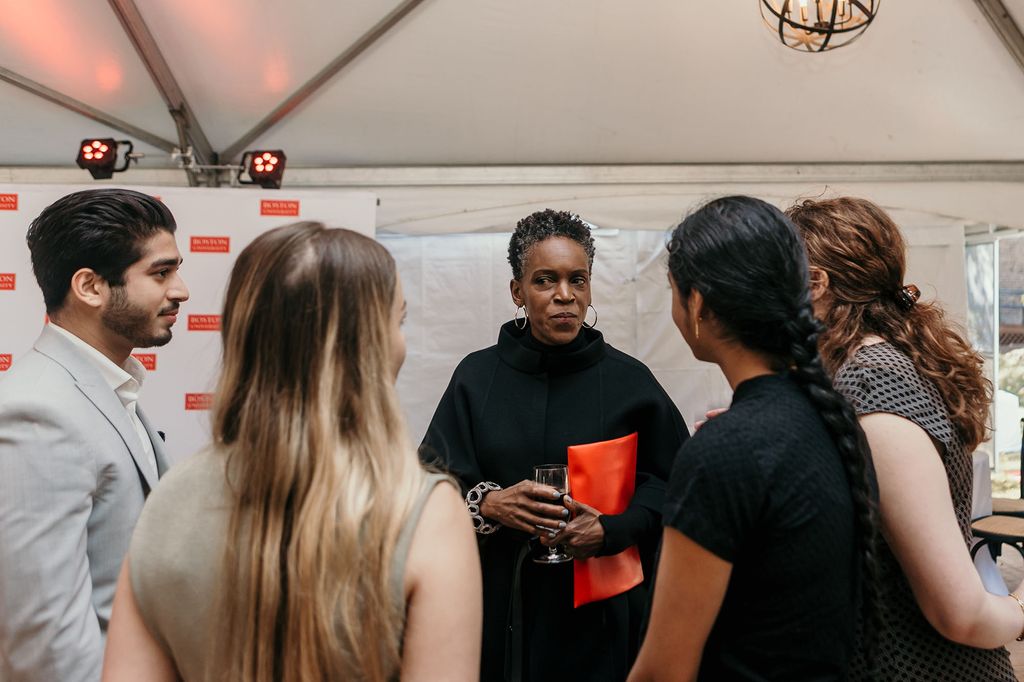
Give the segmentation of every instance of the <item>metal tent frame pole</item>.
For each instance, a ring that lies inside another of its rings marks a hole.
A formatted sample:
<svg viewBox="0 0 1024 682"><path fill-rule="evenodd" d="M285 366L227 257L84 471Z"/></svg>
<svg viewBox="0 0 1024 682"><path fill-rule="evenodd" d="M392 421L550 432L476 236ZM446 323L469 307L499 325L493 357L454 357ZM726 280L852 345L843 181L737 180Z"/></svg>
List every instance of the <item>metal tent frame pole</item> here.
<svg viewBox="0 0 1024 682"><path fill-rule="evenodd" d="M110 5L149 73L176 123L183 132L197 159L202 164L217 164L217 156L194 114L171 69L154 39L133 0L109 0Z"/></svg>
<svg viewBox="0 0 1024 682"><path fill-rule="evenodd" d="M133 125L114 116L5 68L0 66L0 80L4 81L51 102L116 130L169 153L176 149L176 144L157 135Z"/></svg>
<svg viewBox="0 0 1024 682"><path fill-rule="evenodd" d="M988 21L1005 46L1022 70L1024 70L1024 35L1002 0L975 0L976 4Z"/></svg>

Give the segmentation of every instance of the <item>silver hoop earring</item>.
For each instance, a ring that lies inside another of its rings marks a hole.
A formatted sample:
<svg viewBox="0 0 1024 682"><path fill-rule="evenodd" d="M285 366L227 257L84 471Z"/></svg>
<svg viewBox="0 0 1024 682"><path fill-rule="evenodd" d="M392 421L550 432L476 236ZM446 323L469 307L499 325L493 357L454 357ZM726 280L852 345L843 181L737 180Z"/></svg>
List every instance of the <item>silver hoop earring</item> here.
<svg viewBox="0 0 1024 682"><path fill-rule="evenodd" d="M582 325L587 328L593 328L597 326L598 320L598 314L595 307L592 304L587 307L595 312L594 318L594 322L592 324L588 324L584 318Z"/></svg>
<svg viewBox="0 0 1024 682"><path fill-rule="evenodd" d="M526 328L528 320L528 315L525 310L525 306L517 306L514 318L514 323L517 328L521 330ZM522 310L524 316L520 319L519 315Z"/></svg>

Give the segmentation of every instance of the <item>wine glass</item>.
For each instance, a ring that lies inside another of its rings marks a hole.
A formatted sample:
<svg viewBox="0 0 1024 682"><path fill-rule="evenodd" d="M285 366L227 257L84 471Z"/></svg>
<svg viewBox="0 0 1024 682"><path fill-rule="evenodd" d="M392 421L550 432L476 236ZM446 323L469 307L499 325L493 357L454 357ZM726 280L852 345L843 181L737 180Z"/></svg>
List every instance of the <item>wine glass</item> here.
<svg viewBox="0 0 1024 682"><path fill-rule="evenodd" d="M534 482L553 487L564 495L570 493L568 474L568 469L566 465L549 464L534 466ZM533 562L544 564L554 564L567 562L573 559L564 553L559 545L548 547L548 554L533 558Z"/></svg>

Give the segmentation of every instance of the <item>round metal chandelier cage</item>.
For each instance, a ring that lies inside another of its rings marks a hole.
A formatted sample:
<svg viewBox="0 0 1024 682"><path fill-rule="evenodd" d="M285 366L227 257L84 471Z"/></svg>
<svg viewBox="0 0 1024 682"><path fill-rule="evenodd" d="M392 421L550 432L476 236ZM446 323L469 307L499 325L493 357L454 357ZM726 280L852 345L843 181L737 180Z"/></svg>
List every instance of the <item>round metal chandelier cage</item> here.
<svg viewBox="0 0 1024 682"><path fill-rule="evenodd" d="M795 50L811 52L822 52L850 44L864 32L877 15L880 0L760 0L761 14L766 24L778 37L783 44Z"/></svg>

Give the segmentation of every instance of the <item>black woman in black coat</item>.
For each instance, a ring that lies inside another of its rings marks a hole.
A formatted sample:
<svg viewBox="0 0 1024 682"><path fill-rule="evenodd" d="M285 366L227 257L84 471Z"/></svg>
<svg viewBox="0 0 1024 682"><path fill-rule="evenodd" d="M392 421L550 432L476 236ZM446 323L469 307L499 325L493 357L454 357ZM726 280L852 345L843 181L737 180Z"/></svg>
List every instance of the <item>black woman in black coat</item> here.
<svg viewBox="0 0 1024 682"><path fill-rule="evenodd" d="M590 294L594 246L588 225L571 213L542 210L520 221L510 243L511 291L516 317L501 327L496 345L470 354L458 365L430 423L422 450L424 459L448 470L461 480L478 533L484 581L484 633L481 680L624 680L635 656L660 527L665 484L676 453L689 433L676 407L645 365L607 344L588 317L597 318ZM532 481L534 465L567 463L567 446L606 441L637 433L635 493L622 514L606 514ZM540 565L529 559L555 543L576 559L613 555L637 545L644 568L644 582L618 595L574 608L572 563Z"/></svg>

